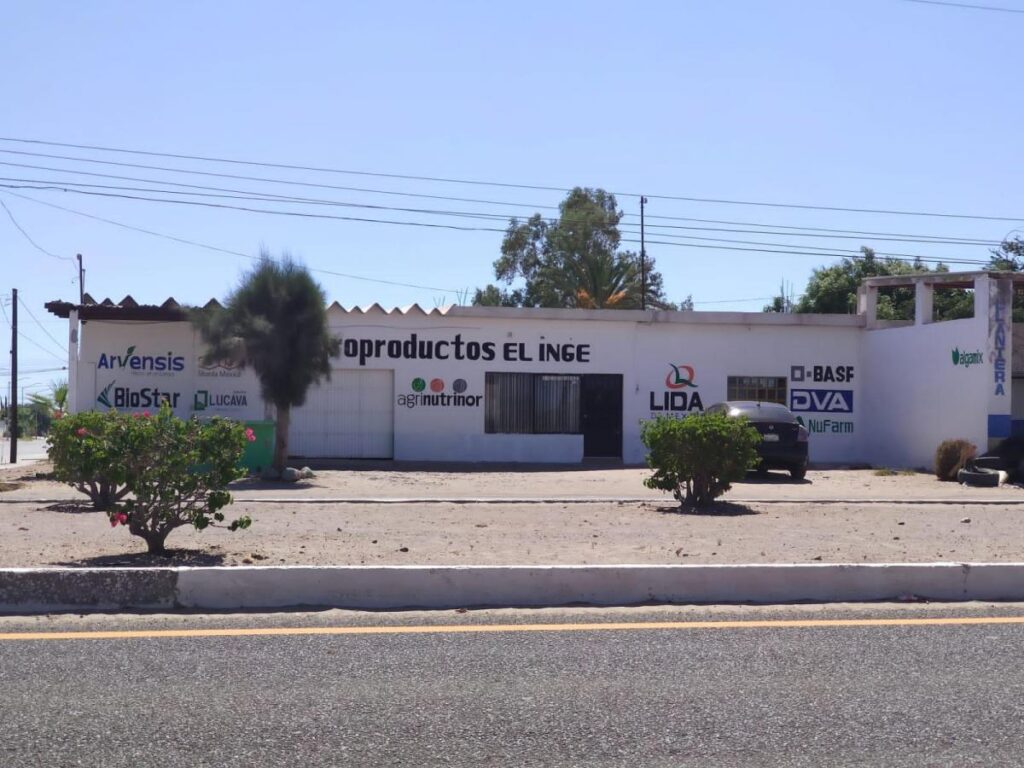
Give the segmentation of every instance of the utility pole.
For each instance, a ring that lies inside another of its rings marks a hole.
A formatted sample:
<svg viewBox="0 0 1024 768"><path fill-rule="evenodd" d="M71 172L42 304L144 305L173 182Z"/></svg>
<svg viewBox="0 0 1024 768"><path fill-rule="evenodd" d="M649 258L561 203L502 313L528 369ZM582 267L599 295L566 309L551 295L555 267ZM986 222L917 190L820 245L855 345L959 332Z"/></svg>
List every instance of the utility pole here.
<svg viewBox="0 0 1024 768"><path fill-rule="evenodd" d="M18 292L16 288L12 290L12 336L11 359L11 404L8 410L10 425L11 442L10 447L10 463L14 465L17 461L18 427L18 375L17 368L18 358L17 345L18 323Z"/></svg>
<svg viewBox="0 0 1024 768"><path fill-rule="evenodd" d="M80 302L80 305L84 304L84 271L82 257L80 253L76 255L78 263L79 269Z"/></svg>
<svg viewBox="0 0 1024 768"><path fill-rule="evenodd" d="M647 201L646 197L642 196L640 198L641 226L641 249L640 256L641 278L641 309L646 310L646 264L645 241L645 226L644 211Z"/></svg>

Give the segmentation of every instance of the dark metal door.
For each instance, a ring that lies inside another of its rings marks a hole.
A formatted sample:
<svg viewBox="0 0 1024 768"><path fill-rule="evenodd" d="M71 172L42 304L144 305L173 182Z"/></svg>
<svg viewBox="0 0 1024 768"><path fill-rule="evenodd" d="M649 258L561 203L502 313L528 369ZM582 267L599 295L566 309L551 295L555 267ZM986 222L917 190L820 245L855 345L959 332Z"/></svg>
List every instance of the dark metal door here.
<svg viewBox="0 0 1024 768"><path fill-rule="evenodd" d="M623 409L622 392L622 374L588 374L582 376L582 413L585 457L599 457L622 458Z"/></svg>

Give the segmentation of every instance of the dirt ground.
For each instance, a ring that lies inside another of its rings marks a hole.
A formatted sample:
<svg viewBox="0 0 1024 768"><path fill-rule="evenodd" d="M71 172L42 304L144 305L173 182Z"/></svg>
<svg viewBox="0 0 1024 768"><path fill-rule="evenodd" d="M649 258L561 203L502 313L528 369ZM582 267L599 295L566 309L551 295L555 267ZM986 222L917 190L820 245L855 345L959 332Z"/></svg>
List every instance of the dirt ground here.
<svg viewBox="0 0 1024 768"><path fill-rule="evenodd" d="M0 493L0 567L177 564L335 565L713 563L1024 561L1024 490L1013 485L994 489L969 489L921 474L878 477L870 470L813 470L804 483L792 483L781 473L736 484L715 515L680 514L670 496L643 488L644 469L544 470L530 471L378 467L319 471L316 478L297 487L240 482L229 515L250 514L254 523L248 531L178 529L168 543L180 551L170 560L141 554L145 544L122 528L111 529L104 515L89 510L82 497L67 486L34 478L45 466L0 472L0 479L24 483L20 489ZM528 503L454 503L464 499L537 499ZM390 499L393 503L337 503L341 498Z"/></svg>

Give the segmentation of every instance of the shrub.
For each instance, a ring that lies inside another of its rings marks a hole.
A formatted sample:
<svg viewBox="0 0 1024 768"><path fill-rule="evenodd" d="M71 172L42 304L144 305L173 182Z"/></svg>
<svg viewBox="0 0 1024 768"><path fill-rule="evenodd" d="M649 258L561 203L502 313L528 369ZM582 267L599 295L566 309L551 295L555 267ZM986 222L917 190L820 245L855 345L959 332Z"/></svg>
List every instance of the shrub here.
<svg viewBox="0 0 1024 768"><path fill-rule="evenodd" d="M129 492L125 484L124 467L111 452L110 437L115 426L120 421L131 417L124 414L87 411L54 419L48 438L49 456L53 463L55 478L74 487L88 496L97 510L108 511Z"/></svg>
<svg viewBox="0 0 1024 768"><path fill-rule="evenodd" d="M644 481L647 487L668 491L684 506L705 507L730 488L732 482L740 479L758 463L757 447L762 437L745 419L729 417L720 413L700 413L680 419L663 415L642 424L641 438L648 451L647 462L655 473Z"/></svg>
<svg viewBox="0 0 1024 768"><path fill-rule="evenodd" d="M156 415L106 413L80 414L62 419L51 443L58 448L53 455L57 477L85 478L70 484L91 490L92 486L114 488L112 503L106 509L112 527L126 524L131 534L144 538L150 553L165 553L165 539L174 528L189 524L200 530L226 520L221 510L232 502L225 486L245 473L238 466L247 439L252 439L251 432L238 423L217 417L206 421L178 419L165 404ZM251 521L245 516L230 522L229 529L247 528ZM78 440L78 446L66 444Z"/></svg>
<svg viewBox="0 0 1024 768"><path fill-rule="evenodd" d="M956 481L959 470L965 467L968 461L976 456L977 448L966 439L944 440L936 449L934 470L937 478L942 481Z"/></svg>

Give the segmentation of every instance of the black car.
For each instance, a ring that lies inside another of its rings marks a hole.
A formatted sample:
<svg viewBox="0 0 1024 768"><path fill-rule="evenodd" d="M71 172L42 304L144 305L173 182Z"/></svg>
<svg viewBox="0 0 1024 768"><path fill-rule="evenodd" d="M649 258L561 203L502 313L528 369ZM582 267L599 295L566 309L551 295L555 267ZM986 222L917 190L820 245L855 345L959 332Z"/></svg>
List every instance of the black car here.
<svg viewBox="0 0 1024 768"><path fill-rule="evenodd" d="M731 401L712 405L706 411L724 413L731 417L746 417L754 428L763 436L757 449L761 460L757 470L778 469L788 470L794 479L802 479L806 475L808 460L808 431L788 408L778 403L747 401Z"/></svg>

